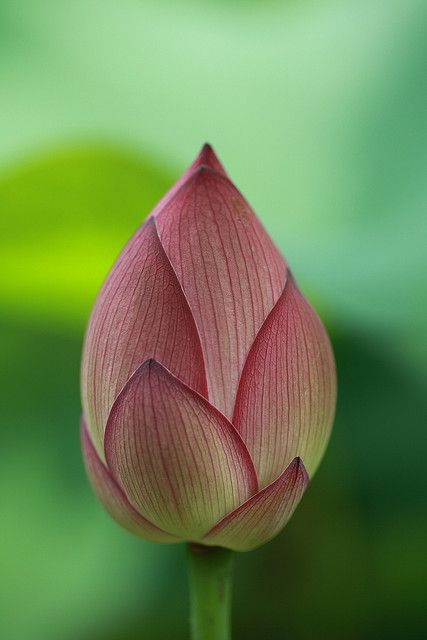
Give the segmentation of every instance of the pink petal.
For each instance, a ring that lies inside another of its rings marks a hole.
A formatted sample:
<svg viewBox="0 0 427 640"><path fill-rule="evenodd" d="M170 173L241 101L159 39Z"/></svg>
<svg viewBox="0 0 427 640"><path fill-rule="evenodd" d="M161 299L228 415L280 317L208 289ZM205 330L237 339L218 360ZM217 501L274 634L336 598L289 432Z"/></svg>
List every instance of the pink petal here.
<svg viewBox="0 0 427 640"><path fill-rule="evenodd" d="M238 551L248 551L265 543L278 534L291 517L301 498L308 484L308 477L303 464L299 458L295 458L281 475L274 481L232 512L227 515L209 531L203 539L204 544L226 547Z"/></svg>
<svg viewBox="0 0 427 640"><path fill-rule="evenodd" d="M245 446L237 432L227 419L201 396L185 385L159 364L151 360L138 369L126 385L112 408L105 433L105 453L110 469L133 505L156 525L185 539L196 540L221 517L256 492L256 477L250 457Z"/></svg>
<svg viewBox="0 0 427 640"><path fill-rule="evenodd" d="M290 275L282 295L259 333L249 354L242 376L237 396L233 422L248 447L257 470L258 479L261 487L269 484L294 457L299 455L303 458L309 474L313 474L324 452L331 429L335 409L336 391L335 366L329 339L319 318L298 290L293 279Z"/></svg>
<svg viewBox="0 0 427 640"><path fill-rule="evenodd" d="M201 166L206 166L222 174L226 175L225 170L210 145L206 143L202 148L197 157L184 173L162 198L151 213L154 217L171 199L192 174L197 169Z"/></svg>
<svg viewBox="0 0 427 640"><path fill-rule="evenodd" d="M87 431L86 425L82 417L81 424L81 441L84 460L88 476L93 489L98 499L113 519L124 528L134 534L152 542L180 542L177 538L161 530L147 520L135 510L117 484L99 457Z"/></svg>
<svg viewBox="0 0 427 640"><path fill-rule="evenodd" d="M83 407L93 441L100 455L103 456L103 432L110 409L119 392L134 371L149 358L154 357L190 386L206 396L207 392L202 350L196 326L187 302L174 272L159 241L154 220L150 219L136 233L123 250L108 277L98 297L88 325L82 363L82 387Z"/></svg>
<svg viewBox="0 0 427 640"><path fill-rule="evenodd" d="M156 220L161 241L183 288L199 330L205 361L210 401L231 418L239 378L250 347L263 322L281 294L286 278L286 267L282 258L248 204L225 175L202 164L187 180L157 215Z"/></svg>

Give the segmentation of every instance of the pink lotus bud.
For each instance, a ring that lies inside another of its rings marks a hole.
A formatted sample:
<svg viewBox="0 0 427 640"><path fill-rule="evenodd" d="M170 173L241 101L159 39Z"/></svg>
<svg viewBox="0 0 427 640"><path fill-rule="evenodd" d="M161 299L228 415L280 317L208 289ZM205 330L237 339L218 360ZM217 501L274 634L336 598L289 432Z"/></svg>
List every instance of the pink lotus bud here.
<svg viewBox="0 0 427 640"><path fill-rule="evenodd" d="M244 198L232 184L211 148L207 144L189 169L163 199L123 249L99 293L87 328L82 365L82 444L87 470L98 499L119 524L146 539L159 542L191 541L249 551L276 535L289 520L324 452L333 421L336 391L334 360L329 341L320 320L299 291L287 265Z"/></svg>

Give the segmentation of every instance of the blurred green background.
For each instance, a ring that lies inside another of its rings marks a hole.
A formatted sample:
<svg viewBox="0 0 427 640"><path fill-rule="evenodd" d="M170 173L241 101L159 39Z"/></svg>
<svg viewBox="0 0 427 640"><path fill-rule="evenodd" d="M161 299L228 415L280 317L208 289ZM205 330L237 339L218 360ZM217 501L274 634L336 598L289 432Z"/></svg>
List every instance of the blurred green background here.
<svg viewBox="0 0 427 640"><path fill-rule="evenodd" d="M282 535L262 549L237 557L234 603L235 640L424 638L426 634L427 537L426 484L427 434L427 178L427 5L424 0L228 0L72 0L0 0L0 338L1 342L0 559L0 637L6 640L180 640L188 637L185 548L158 546L133 539L107 518L88 487L79 452L79 359L85 323L98 288L124 242L205 141L209 140L289 261L301 285L328 325L334 342L339 376L339 399L335 429L326 457L297 513Z"/></svg>

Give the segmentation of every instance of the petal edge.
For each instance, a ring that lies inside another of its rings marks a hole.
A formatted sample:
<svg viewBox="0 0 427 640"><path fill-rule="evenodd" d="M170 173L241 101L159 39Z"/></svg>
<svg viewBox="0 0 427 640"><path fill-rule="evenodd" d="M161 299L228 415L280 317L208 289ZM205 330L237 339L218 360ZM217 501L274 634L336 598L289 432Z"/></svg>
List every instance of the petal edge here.
<svg viewBox="0 0 427 640"><path fill-rule="evenodd" d="M276 480L253 496L232 512L228 514L211 529L203 538L203 544L222 546L238 551L249 551L269 541L279 533L291 517L299 502L309 482L309 477L301 460L297 456Z"/></svg>
<svg viewBox="0 0 427 640"><path fill-rule="evenodd" d="M156 525L182 538L195 541L222 516L246 499L256 491L257 481L251 458L240 436L231 423L203 397L174 376L152 358L139 368L125 386L112 407L105 432L105 456L112 473L134 506Z"/></svg>
<svg viewBox="0 0 427 640"><path fill-rule="evenodd" d="M182 176L176 181L151 212L150 216L156 216L169 202L183 185L192 175L196 170L203 166L205 166L225 176L227 175L222 165L210 144L205 143L197 156L191 165L186 170Z"/></svg>
<svg viewBox="0 0 427 640"><path fill-rule="evenodd" d="M247 445L255 465L261 487L270 483L295 456L301 455L311 477L316 469L325 450L333 422L336 394L335 364L329 338L318 316L297 288L293 278L290 273L281 296L260 330L249 352L239 384L233 418L233 422Z"/></svg>
<svg viewBox="0 0 427 640"><path fill-rule="evenodd" d="M205 165L200 165L156 216L156 221L160 239L185 293L199 332L204 357L210 401L231 420L239 379L246 359L254 339L280 295L286 280L286 264L248 203L226 175L220 173Z"/></svg>
<svg viewBox="0 0 427 640"><path fill-rule="evenodd" d="M104 508L117 523L131 533L152 542L163 543L181 542L180 540L155 526L134 509L99 457L88 433L83 416L81 422L81 444L84 462L90 483L97 498Z"/></svg>
<svg viewBox="0 0 427 640"><path fill-rule="evenodd" d="M83 352L81 382L83 409L91 436L100 456L103 456L103 434L110 409L119 392L132 374L146 359L154 357L190 386L207 396L206 376L199 335L190 308L177 278L160 242L154 219L149 219L136 233L124 248L107 278L98 296L88 325Z"/></svg>

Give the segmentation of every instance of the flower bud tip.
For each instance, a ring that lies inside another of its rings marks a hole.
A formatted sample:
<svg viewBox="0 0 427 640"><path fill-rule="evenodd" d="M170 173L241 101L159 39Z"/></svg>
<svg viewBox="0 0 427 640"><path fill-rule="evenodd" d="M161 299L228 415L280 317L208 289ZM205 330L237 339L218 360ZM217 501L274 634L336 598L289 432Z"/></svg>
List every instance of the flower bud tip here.
<svg viewBox="0 0 427 640"><path fill-rule="evenodd" d="M209 143L205 143L202 147L196 159L193 164L193 168L197 168L202 165L205 165L216 171L225 175L226 173L213 148Z"/></svg>

